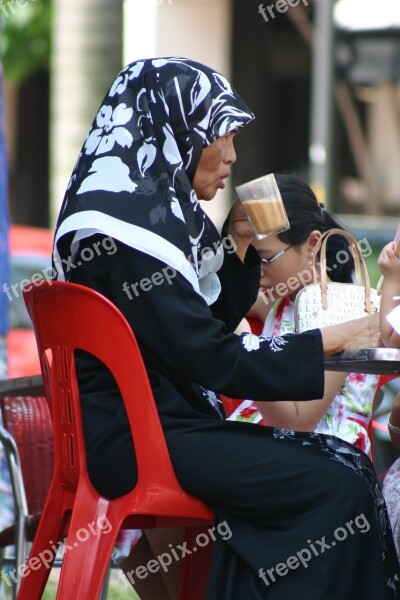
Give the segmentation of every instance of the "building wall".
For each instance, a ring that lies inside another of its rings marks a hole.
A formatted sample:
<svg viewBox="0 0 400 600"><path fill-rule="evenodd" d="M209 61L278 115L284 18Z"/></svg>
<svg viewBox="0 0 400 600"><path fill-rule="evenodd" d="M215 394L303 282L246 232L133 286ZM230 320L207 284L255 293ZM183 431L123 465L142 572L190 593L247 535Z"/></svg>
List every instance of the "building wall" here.
<svg viewBox="0 0 400 600"><path fill-rule="evenodd" d="M124 62L127 63L140 58L154 56L178 56L190 58L211 66L229 78L231 73L231 4L230 0L126 0L124 13L125 17L124 32ZM232 192L229 186L224 191L220 191L213 202L201 203L204 209L219 227L226 215L231 200Z"/></svg>
<svg viewBox="0 0 400 600"><path fill-rule="evenodd" d="M238 158L228 190L220 191L215 201L203 205L216 223L220 226L234 195L233 185L271 171L294 171L307 178L310 111L310 48L286 14L278 14L266 21L259 11L259 5L240 0L84 0L54 0L54 21L50 100L50 225L53 226L73 167L89 127L105 92L116 73L127 62L149 56L179 55L195 59L214 67L228 77L256 115L256 121L237 136L236 143ZM382 187L383 198L382 209L394 214L397 209L400 186L396 165L399 147L399 91L390 96L382 89L377 103L365 110L368 142L378 182ZM351 202L351 194L342 193L344 178L353 183L358 177L342 120L336 110L334 172L337 196L333 199L341 212L365 212L365 199L358 191L359 203ZM21 98L6 89L6 124L11 168L16 167L17 157L21 154L17 105L21 106ZM18 214L18 221L28 223L32 218L45 225L47 216L29 182L32 178L28 171L40 168L28 163L24 190L29 190ZM297 10L312 10L312 2L303 1ZM41 137L46 136L47 124L43 124ZM15 176L20 177L22 172L18 166Z"/></svg>
<svg viewBox="0 0 400 600"><path fill-rule="evenodd" d="M122 65L122 0L54 0L53 46L51 67L50 164L51 225L53 225L60 208L69 179L80 150L94 117L109 86Z"/></svg>

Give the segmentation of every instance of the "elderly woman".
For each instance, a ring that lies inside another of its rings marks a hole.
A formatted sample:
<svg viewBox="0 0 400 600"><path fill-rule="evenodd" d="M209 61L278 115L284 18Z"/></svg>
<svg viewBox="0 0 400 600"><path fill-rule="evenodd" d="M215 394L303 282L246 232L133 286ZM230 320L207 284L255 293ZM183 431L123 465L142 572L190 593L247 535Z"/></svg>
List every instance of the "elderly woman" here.
<svg viewBox="0 0 400 600"><path fill-rule="evenodd" d="M371 463L361 451L333 437L257 426L226 421L218 393L260 401L322 398L324 382L324 355L342 350L356 336L362 345L377 323L370 317L353 324L280 337L235 336L234 330L257 296L260 271L259 256L250 246L253 233L236 207L233 211L227 238L222 239L198 202L211 199L223 187L235 160L234 135L254 117L227 80L209 67L181 58L139 60L126 67L118 76L103 101L75 166L57 222L54 258L60 277L91 287L108 297L126 316L139 343L178 480L189 493L203 500L215 511L216 523L226 523L232 535L216 536L207 600L277 599L298 597L316 600L395 599L399 584L399 570L384 505ZM95 358L81 353L77 358L89 472L93 484L104 496L115 497L128 492L136 483L135 453L123 404L112 377ZM113 252L106 243L113 240Z"/></svg>

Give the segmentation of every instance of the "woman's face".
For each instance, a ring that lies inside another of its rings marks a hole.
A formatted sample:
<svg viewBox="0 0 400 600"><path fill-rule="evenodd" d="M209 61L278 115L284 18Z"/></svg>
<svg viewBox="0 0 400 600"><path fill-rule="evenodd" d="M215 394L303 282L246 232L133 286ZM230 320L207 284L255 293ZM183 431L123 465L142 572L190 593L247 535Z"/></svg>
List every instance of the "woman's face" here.
<svg viewBox="0 0 400 600"><path fill-rule="evenodd" d="M232 132L222 137L217 139L203 150L193 180L193 187L198 199L209 200L213 199L217 191L225 188L225 180L230 174L230 165L236 161L236 155L233 142L233 139L236 132Z"/></svg>
<svg viewBox="0 0 400 600"><path fill-rule="evenodd" d="M310 236L303 244L290 247L290 243L282 242L276 234L263 240L254 240L252 244L260 255L261 259L270 259L276 256L278 257L270 263L261 262L261 271L260 288L270 301L287 296L293 299L301 288L312 281L312 274L310 262L312 262L313 251L316 241L321 234L318 232L313 232ZM279 256L277 256L281 251L286 251Z"/></svg>

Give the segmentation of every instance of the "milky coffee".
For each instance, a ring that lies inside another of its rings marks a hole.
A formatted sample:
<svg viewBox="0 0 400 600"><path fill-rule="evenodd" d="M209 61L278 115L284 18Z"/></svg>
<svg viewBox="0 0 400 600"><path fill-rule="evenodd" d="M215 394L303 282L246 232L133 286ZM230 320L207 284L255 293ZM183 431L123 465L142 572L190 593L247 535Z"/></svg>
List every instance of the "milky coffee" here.
<svg viewBox="0 0 400 600"><path fill-rule="evenodd" d="M245 209L248 216L258 235L270 235L276 232L287 230L287 217L281 200L276 199L259 199L257 200L247 200L243 202L243 206Z"/></svg>

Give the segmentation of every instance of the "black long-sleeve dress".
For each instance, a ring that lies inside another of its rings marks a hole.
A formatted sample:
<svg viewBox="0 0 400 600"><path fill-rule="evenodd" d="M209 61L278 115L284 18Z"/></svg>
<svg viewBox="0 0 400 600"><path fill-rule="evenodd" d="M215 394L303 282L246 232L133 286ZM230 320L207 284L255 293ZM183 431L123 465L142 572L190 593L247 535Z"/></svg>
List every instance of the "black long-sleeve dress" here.
<svg viewBox="0 0 400 600"><path fill-rule="evenodd" d="M117 305L131 325L139 344L147 370L177 477L187 491L203 500L215 511L217 523L226 523L232 536L216 537L207 600L299 599L304 600L383 600L399 596L399 568L384 504L372 465L365 454L347 443L330 436L302 433L225 420L218 392L238 398L252 398L256 401L317 398L323 396L323 356L320 332L314 331L298 336L266 338L246 334L240 338L232 333L257 295L259 267L258 259L250 248L244 265L234 254L226 253L219 275L223 290L216 303L210 307L182 276L165 270L167 265L116 241L115 252L104 252L70 271L70 280L90 287L102 293ZM96 360L81 353L77 358L89 471L92 482L105 496L114 497L127 492L136 482L136 467L133 446L123 405L112 378ZM86 247L102 239L96 236L85 240Z"/></svg>

